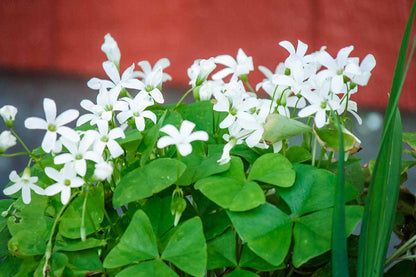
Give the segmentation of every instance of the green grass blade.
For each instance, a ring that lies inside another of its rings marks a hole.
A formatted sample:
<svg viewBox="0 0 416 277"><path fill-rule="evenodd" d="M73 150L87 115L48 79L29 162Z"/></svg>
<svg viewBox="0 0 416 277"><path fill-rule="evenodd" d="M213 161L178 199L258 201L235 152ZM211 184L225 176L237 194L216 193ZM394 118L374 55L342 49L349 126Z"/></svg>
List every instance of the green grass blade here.
<svg viewBox="0 0 416 277"><path fill-rule="evenodd" d="M345 211L345 183L344 160L344 149L343 132L337 116L333 110L331 110L332 117L335 119L336 127L338 131L340 140L338 162L337 182L337 186L335 191L333 220L332 227L332 253L331 251L332 259L332 276L347 277L349 276L348 269L348 259L346 234Z"/></svg>
<svg viewBox="0 0 416 277"><path fill-rule="evenodd" d="M366 204L361 231L357 276L382 276L384 270L385 258L391 234L395 216L400 183L401 152L402 146L402 130L400 114L398 109L395 114L395 119L386 130L385 135L377 158Z"/></svg>
<svg viewBox="0 0 416 277"><path fill-rule="evenodd" d="M384 128L384 132L390 121L393 121L393 114L394 114L393 110L397 109L401 90L403 86L404 81L403 74L405 70L406 60L412 27L415 14L416 6L416 1L414 1L411 9L404 33L395 70L391 89L391 93L389 99L388 107L387 108ZM408 64L411 63L409 59Z"/></svg>
<svg viewBox="0 0 416 277"><path fill-rule="evenodd" d="M402 128L400 114L398 107L398 102L403 85L407 69L405 72L406 59L412 26L416 8L416 1L414 1L405 30L396 67L390 96L385 118L385 122L380 147L368 193L361 231L357 276L382 276L384 270L385 258L393 226L398 198L400 182L400 173L402 142ZM407 62L408 66L414 50L414 44Z"/></svg>

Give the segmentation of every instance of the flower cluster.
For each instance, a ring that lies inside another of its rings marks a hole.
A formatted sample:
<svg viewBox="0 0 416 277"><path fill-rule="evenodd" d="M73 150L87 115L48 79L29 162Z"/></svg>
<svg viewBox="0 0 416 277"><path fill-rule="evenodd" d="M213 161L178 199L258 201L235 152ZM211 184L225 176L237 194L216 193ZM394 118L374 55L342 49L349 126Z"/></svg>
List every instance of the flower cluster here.
<svg viewBox="0 0 416 277"><path fill-rule="evenodd" d="M288 41L283 41L278 44L288 51L289 55L285 61L277 65L274 73L264 66L259 66L259 70L267 77L255 87L258 92L261 88L271 99L259 99L247 81L247 74L254 69L252 58L247 56L242 49L238 50L237 59L227 55L223 55L205 60L197 60L188 71L190 82L197 89L197 99L206 100L214 98L214 110L226 113L226 117L220 122L219 127L229 131L223 138L228 142L225 146L220 163L227 163L230 159L230 150L237 144L245 143L250 147L269 148L262 137L266 120L269 114L276 113L289 118L313 118L316 128L322 128L333 123L330 114L331 109L339 116L342 123L347 120L346 113L351 113L361 125L361 119L357 113L357 103L351 100L351 95L357 92L358 86L366 86L371 75L371 71L375 66L374 56L370 54L366 56L360 64L358 58L349 56L354 46L342 48L334 59L323 47L317 52L306 54L308 46L299 40L297 48ZM211 76L213 80L208 80L209 74L215 69L217 64L227 66ZM279 151L282 145L282 141L278 141L273 144L275 153ZM232 75L228 83L223 80L230 75Z"/></svg>

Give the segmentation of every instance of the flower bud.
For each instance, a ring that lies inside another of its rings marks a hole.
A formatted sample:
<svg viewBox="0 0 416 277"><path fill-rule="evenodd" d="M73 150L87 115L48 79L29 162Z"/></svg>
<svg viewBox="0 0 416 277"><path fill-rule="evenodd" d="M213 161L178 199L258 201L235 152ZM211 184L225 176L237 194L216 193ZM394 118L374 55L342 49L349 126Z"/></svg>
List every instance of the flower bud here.
<svg viewBox="0 0 416 277"><path fill-rule="evenodd" d="M203 84L206 80L209 75L216 67L216 65L214 61L214 58L212 58L205 60L206 59L196 60L194 63L188 70L188 75L191 80L190 79L189 85L190 83L193 87L197 87Z"/></svg>
<svg viewBox="0 0 416 277"><path fill-rule="evenodd" d="M173 193L171 203L171 210L172 216L173 214L175 218L174 221L174 226L177 226L178 223L182 214L186 208L186 202L183 197L183 192L181 188L177 187Z"/></svg>
<svg viewBox="0 0 416 277"><path fill-rule="evenodd" d="M9 148L15 145L16 145L16 139L12 134L10 131L3 131L0 135L0 154L2 154Z"/></svg>
<svg viewBox="0 0 416 277"><path fill-rule="evenodd" d="M6 124L8 128L12 128L14 123L15 117L17 113L17 108L11 105L4 105L0 110L0 116L2 117Z"/></svg>
<svg viewBox="0 0 416 277"><path fill-rule="evenodd" d="M103 161L96 164L95 167L94 175L98 180L103 181L110 178L113 172L113 167L111 164L104 161Z"/></svg>
<svg viewBox="0 0 416 277"><path fill-rule="evenodd" d="M105 40L101 47L101 49L106 55L109 61L113 62L118 68L119 66L121 55L117 42L114 40L110 34L106 34L104 38Z"/></svg>

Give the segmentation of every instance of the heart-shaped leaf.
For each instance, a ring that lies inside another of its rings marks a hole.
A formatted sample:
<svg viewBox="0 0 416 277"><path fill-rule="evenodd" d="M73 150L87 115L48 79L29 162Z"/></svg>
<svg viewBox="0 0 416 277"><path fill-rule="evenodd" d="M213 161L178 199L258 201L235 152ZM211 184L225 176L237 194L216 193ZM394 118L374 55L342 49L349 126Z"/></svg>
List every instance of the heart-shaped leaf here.
<svg viewBox="0 0 416 277"><path fill-rule="evenodd" d="M207 247L203 232L202 223L198 217L194 217L178 226L174 232L170 237L168 242L162 254L162 258L167 261L171 262L180 269L189 274L196 276L204 276L207 262Z"/></svg>
<svg viewBox="0 0 416 277"><path fill-rule="evenodd" d="M165 158L157 159L151 162L142 168L138 168L124 175L117 186L113 196L113 205L118 207L128 203L149 197L156 193L165 189L176 182L177 178L182 175L186 168L186 165L176 159Z"/></svg>
<svg viewBox="0 0 416 277"><path fill-rule="evenodd" d="M152 226L148 217L142 210L138 210L134 215L130 223L125 232L122 236L119 242L110 252L104 260L104 267L109 268L114 268L129 264L136 261L140 261L148 259L157 258L159 254L157 249L156 238L153 231Z"/></svg>
<svg viewBox="0 0 416 277"><path fill-rule="evenodd" d="M271 204L266 203L252 210L245 212L234 212L226 211L231 220L237 232L252 251L269 263L276 266L280 265L284 260L289 250L291 242L292 226L292 221L291 217L287 215Z"/></svg>
<svg viewBox="0 0 416 277"><path fill-rule="evenodd" d="M292 168L292 165L289 160L284 157L283 155L275 153L269 153L263 155L256 160L251 169L248 178L250 180L255 180L281 187L288 187L292 186L295 180L295 172Z"/></svg>

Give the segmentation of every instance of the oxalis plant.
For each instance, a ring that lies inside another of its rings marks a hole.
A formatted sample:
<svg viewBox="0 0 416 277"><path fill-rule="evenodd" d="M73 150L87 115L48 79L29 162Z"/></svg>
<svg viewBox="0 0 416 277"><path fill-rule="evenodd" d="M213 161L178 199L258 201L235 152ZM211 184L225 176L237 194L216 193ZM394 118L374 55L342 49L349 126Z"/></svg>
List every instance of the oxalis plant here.
<svg viewBox="0 0 416 277"><path fill-rule="evenodd" d="M385 263L386 251L395 216L401 175L416 162L407 160L401 168L402 136L397 100L406 74L405 61L415 5L413 5L397 66L378 158L363 169L354 154L361 149L360 141L354 134L352 116L361 125L354 96L369 80L376 61L371 53L362 59L350 56L354 46L342 48L334 58L323 47L317 52L307 54L308 46L299 40L296 46L286 40L279 43L290 54L273 72L262 66L258 67L266 78L253 88L248 81L248 74L254 70L252 58L239 48L236 58L225 55L195 61L188 71L190 88L176 104L165 105L161 85L172 78L165 72L169 59L161 59L152 67L148 61L139 61L140 72L133 65L120 71L120 51L115 40L108 33L101 48L108 58L102 65L109 79L91 78L87 84L96 94L95 100L81 100L82 116L74 108L58 114L54 99L43 99L45 118L29 117L24 122L26 128L44 133L41 146L31 151L13 129L17 108L7 105L2 107L0 113L9 129L0 134L0 152L2 156L28 155L28 165L22 172L11 171L9 183L3 191L11 199L0 200L1 276L323 276L334 275L380 276L393 261L414 259L415 231L402 234L403 245ZM404 141L411 147L404 150L415 158L416 135L406 132ZM4 153L18 142L24 147L25 153ZM361 236L351 234L364 215ZM182 102L191 92L196 102L187 105ZM398 272L410 264L400 262L391 269ZM291 138L296 136L301 143L295 144ZM76 121L75 129L67 126Z"/></svg>

